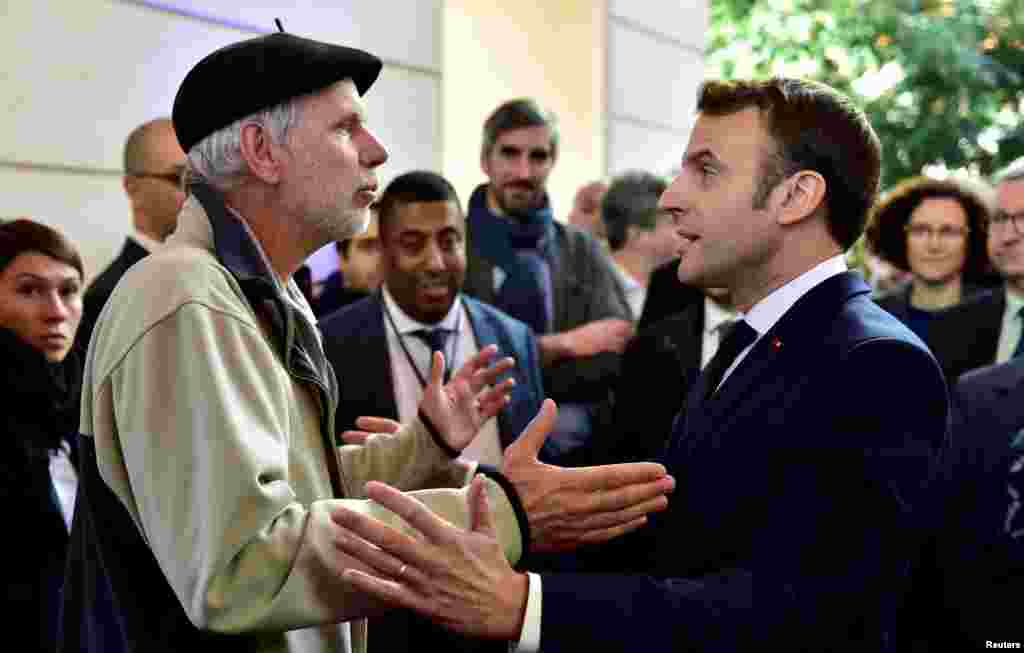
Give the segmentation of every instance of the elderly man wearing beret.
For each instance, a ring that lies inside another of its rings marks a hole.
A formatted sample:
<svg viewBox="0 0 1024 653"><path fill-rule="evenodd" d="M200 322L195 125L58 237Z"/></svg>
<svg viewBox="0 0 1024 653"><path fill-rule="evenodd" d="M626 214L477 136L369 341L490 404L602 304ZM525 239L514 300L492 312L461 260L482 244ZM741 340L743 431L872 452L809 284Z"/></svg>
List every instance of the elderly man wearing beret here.
<svg viewBox="0 0 1024 653"><path fill-rule="evenodd" d="M500 471L454 460L485 419L502 409L512 381L497 379L513 364L487 347L442 386L443 356L437 353L418 416L394 435L372 437L362 446L335 447L333 421L340 383L359 383L359 369L332 369L325 358L311 309L291 278L307 256L330 241L348 238L364 229L378 187L374 169L386 160L387 151L367 128L361 99L380 73L381 61L365 52L296 37L282 32L226 46L201 60L185 77L175 99L172 122L195 175L169 245L131 269L119 283L98 322L87 359L82 398L82 469L66 578L61 638L64 651L366 651L365 616L384 610L383 605L355 588L342 573L357 564L340 546L350 535L339 524L343 507L401 526L399 518L363 498L366 481L379 480L411 492L429 509L453 524L469 526L469 496L488 495L507 557L513 564L529 551L552 551L613 537L640 525L648 512L664 508L673 483L659 464L569 470L540 464L535 457L555 414L551 402L506 452ZM104 627L93 613L94 598L109 592L120 612L117 627Z"/></svg>

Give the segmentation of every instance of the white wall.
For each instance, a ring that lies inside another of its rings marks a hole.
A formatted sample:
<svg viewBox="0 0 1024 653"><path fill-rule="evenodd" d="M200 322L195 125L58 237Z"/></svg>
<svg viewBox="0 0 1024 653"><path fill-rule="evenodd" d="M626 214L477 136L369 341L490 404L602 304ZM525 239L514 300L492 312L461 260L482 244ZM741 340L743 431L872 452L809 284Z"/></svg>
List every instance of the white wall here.
<svg viewBox="0 0 1024 653"><path fill-rule="evenodd" d="M119 185L123 140L136 125L159 115L169 115L178 85L192 65L217 47L274 29L273 18L281 17L286 29L304 36L366 48L385 59L385 71L366 99L372 125L390 151L390 161L381 170L381 180L414 167L440 168L440 91L439 0L388 0L342 3L335 0L179 0L160 2L101 0L7 0L0 28L0 78L3 82L0 129L0 217L28 216L62 229L81 247L89 276L98 272L115 254L130 226L129 208ZM319 267L333 263L332 251L317 256Z"/></svg>
<svg viewBox="0 0 1024 653"><path fill-rule="evenodd" d="M677 169L688 138L696 103L696 94L705 72L704 53L708 0L609 0L607 61L608 83L607 171L611 176L635 168L666 175Z"/></svg>

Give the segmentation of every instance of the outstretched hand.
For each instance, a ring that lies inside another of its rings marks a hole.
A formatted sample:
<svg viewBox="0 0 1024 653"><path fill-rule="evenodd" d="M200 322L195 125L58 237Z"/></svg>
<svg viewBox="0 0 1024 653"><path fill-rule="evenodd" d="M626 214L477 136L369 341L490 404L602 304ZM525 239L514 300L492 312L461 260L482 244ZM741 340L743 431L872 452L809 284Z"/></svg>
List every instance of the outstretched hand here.
<svg viewBox="0 0 1024 653"><path fill-rule="evenodd" d="M451 449L461 451L473 440L482 425L508 404L511 391L515 384L514 379L508 378L496 383L498 378L514 366L514 358L506 357L491 363L498 350L497 345L488 345L461 366L447 385L442 384L445 363L443 354L439 351L433 354L429 380L419 407L431 422Z"/></svg>
<svg viewBox="0 0 1024 653"><path fill-rule="evenodd" d="M344 431L341 435L342 441L347 444L362 445L371 437L379 435L389 436L397 433L402 427L401 423L388 418L369 416L359 416L355 423L356 429Z"/></svg>
<svg viewBox="0 0 1024 653"><path fill-rule="evenodd" d="M532 551L551 552L570 550L584 544L603 542L636 529L644 524L648 513L664 510L667 506L667 494L673 490L675 483L662 465L653 463L632 463L576 468L564 468L540 462L537 457L544 440L555 424L557 409L553 401L547 398L538 414L517 439L505 451L501 471L516 489L529 521Z"/></svg>
<svg viewBox="0 0 1024 653"><path fill-rule="evenodd" d="M497 537L481 476L472 481L469 493L470 529L465 531L436 516L416 499L382 483L370 482L366 485L367 497L392 511L418 532L416 537L409 536L371 518L345 509L337 509L332 518L351 535L337 540L337 545L342 552L371 569L373 574L352 567L344 572L344 577L362 591L394 605L414 610L447 627L470 636L514 640L520 637L528 591L526 575L515 572L507 561Z"/></svg>

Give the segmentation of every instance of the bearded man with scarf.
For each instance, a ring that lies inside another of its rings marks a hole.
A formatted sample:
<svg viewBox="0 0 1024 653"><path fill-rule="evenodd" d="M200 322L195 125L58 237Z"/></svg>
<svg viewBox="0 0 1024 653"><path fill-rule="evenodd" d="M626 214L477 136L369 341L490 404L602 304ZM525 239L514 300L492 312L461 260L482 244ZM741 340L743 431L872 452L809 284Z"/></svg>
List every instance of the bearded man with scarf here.
<svg viewBox="0 0 1024 653"><path fill-rule="evenodd" d="M465 292L495 306L529 325L538 337L546 393L559 404L559 421L547 444L557 450L561 461L568 463L586 441L610 400L610 390L618 372L620 355L633 332L629 309L617 291L612 263L597 241L580 229L554 220L545 183L557 159L559 138L555 118L531 99L513 99L499 106L484 123L480 165L490 182L477 187L470 197L467 217L469 246Z"/></svg>

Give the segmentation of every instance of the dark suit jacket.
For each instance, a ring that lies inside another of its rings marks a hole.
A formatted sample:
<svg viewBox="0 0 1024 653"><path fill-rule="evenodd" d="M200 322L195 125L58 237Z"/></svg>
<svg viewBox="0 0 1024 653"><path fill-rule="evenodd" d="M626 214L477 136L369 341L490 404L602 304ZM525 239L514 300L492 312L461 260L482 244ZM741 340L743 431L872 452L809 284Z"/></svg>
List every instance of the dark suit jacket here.
<svg viewBox="0 0 1024 653"><path fill-rule="evenodd" d="M334 368L340 387L340 397L335 423L338 433L354 428L356 418L363 415L398 418L384 318L380 295L376 294L340 309L321 322L326 356ZM463 299L479 348L496 343L500 355L514 356L517 365L512 373L517 382L512 393L512 401L498 416L498 429L503 448L511 443L537 413L544 398L537 347L534 337L526 325L494 308L463 295Z"/></svg>
<svg viewBox="0 0 1024 653"><path fill-rule="evenodd" d="M550 262L554 310L552 332L563 332L593 321L605 318L630 319L630 309L618 293L611 261L594 239L579 229L555 221L555 253ZM604 353L581 359L565 360L543 369L544 388L555 401L582 403L605 401L618 372L620 355L611 353ZM473 235L469 232L465 293L487 303L493 303L496 295L493 282L495 266L473 247Z"/></svg>
<svg viewBox="0 0 1024 653"><path fill-rule="evenodd" d="M1006 363L978 369L964 375L953 391L954 422L953 445L944 468L944 497L936 516L937 529L930 541L921 568L915 571L915 597L910 603L915 626L912 651L981 650L987 641L1020 641L1024 628L1018 605L1024 593L1024 538L1013 539L1005 530L1012 500L1007 486L1012 464L1024 455L1024 448L1014 449L1010 443L1024 432L1024 358L1016 358ZM1024 522L1024 516L1018 516L1018 529Z"/></svg>
<svg viewBox="0 0 1024 653"><path fill-rule="evenodd" d="M927 343L940 363L950 386L954 385L958 377L968 371L995 363L1005 306L1005 290L1000 288L978 294L958 305L937 313L930 324Z"/></svg>
<svg viewBox="0 0 1024 653"><path fill-rule="evenodd" d="M696 303L689 303L685 309L639 331L630 341L623 355L620 375L616 388L608 422L600 426L599 435L588 442L588 456L580 464L602 464L661 459L674 421L681 411L690 387L700 371L704 322L704 300Z"/></svg>
<svg viewBox="0 0 1024 653"><path fill-rule="evenodd" d="M938 364L918 338L869 299L869 287L853 272L827 279L802 297L752 349L709 402L702 402L704 380L700 377L689 394L686 418L678 424L664 461L677 484L666 511L653 517L647 526L617 542L619 556L599 551L590 562L615 574L552 574L543 576L541 648L546 653L583 650L648 651L743 651L763 648L796 651L881 651L890 649L896 610L906 591L905 570L919 553L929 486L946 433L949 407L946 389Z"/></svg>
<svg viewBox="0 0 1024 653"><path fill-rule="evenodd" d="M643 309L637 325L639 329L643 329L656 323L663 319L686 309L696 303L703 303L704 295L700 289L682 283L678 277L678 269L680 260L677 258L658 267L652 272L648 285L648 290Z"/></svg>
<svg viewBox="0 0 1024 653"><path fill-rule="evenodd" d="M344 279L341 271L335 271L324 279L321 293L311 305L315 315L319 318L324 318L343 307L369 296L368 292L349 288L344 285Z"/></svg>
<svg viewBox="0 0 1024 653"><path fill-rule="evenodd" d="M132 238L128 237L116 258L90 284L83 297L83 309L82 318L76 338L76 343L80 346L82 353L87 350L91 334L99 315L118 282L127 270L137 262L148 255L148 251Z"/></svg>

